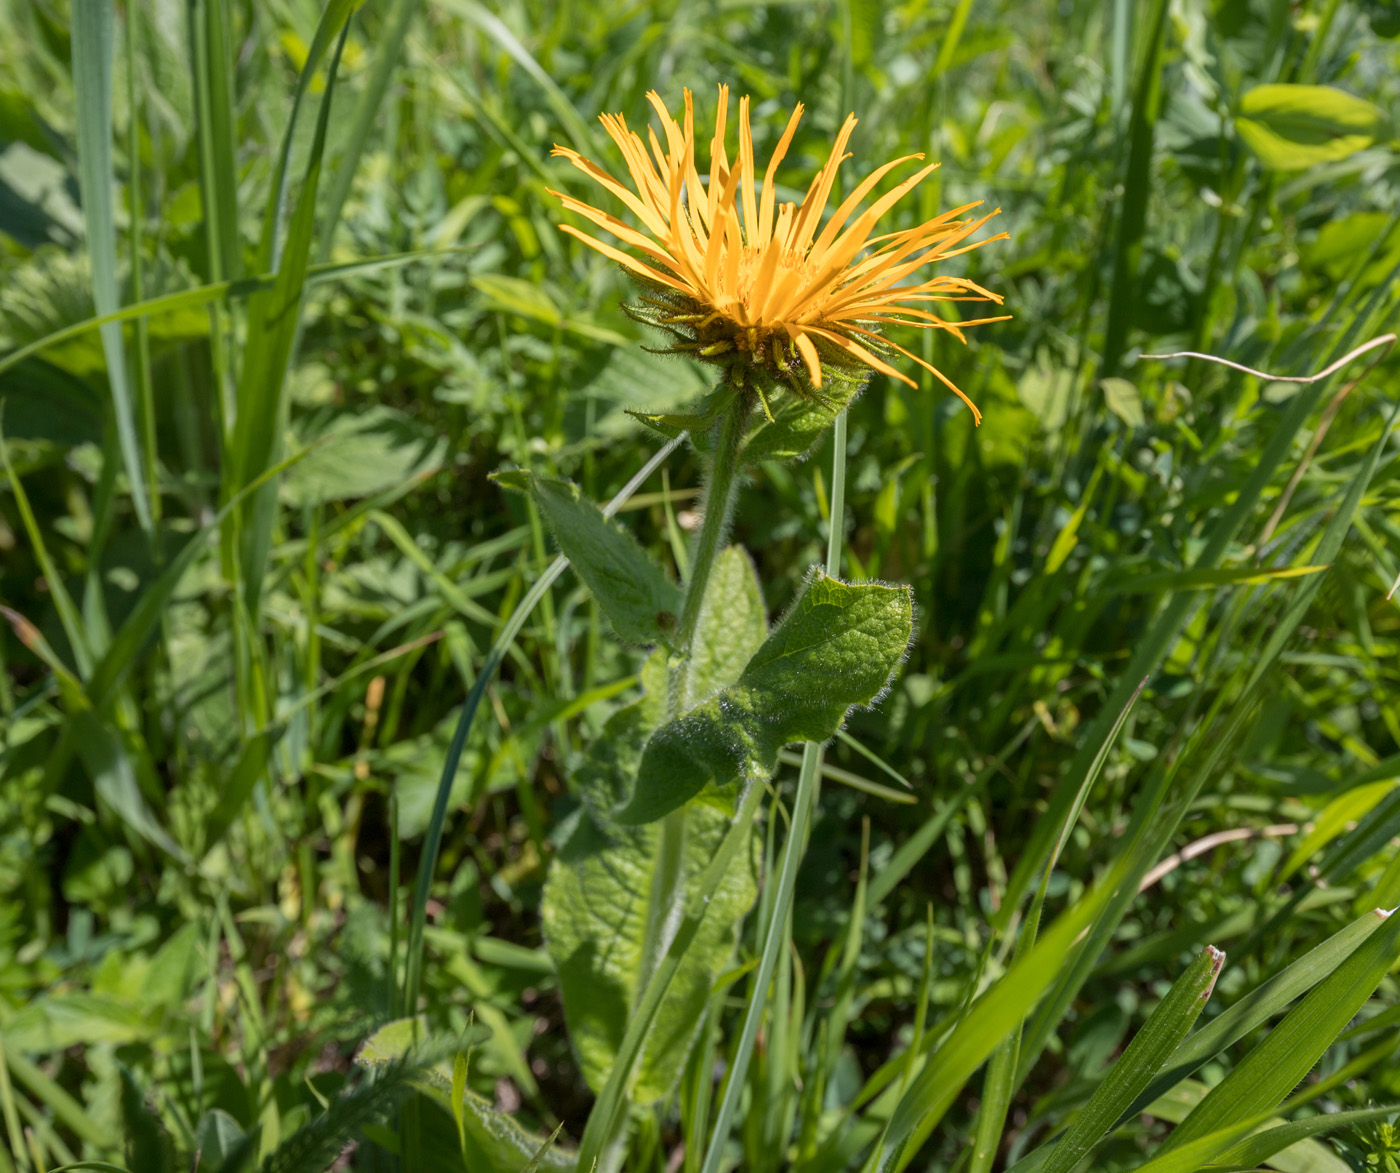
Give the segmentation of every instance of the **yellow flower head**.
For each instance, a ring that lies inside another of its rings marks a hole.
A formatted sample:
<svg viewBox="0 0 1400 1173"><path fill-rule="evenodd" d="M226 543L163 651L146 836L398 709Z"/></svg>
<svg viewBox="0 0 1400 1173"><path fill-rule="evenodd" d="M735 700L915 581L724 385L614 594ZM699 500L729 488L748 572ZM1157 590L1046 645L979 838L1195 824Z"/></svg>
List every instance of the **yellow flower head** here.
<svg viewBox="0 0 1400 1173"><path fill-rule="evenodd" d="M703 180L696 167L692 94L685 90L683 126L677 124L656 92L648 94L666 137L665 146L649 127L649 146L617 115L602 115L601 122L624 156L635 191L571 149L557 146L553 149L619 199L646 230L640 231L581 201L554 191L566 206L643 255L644 260L566 224L561 228L617 262L658 293L660 312L638 315L677 334L697 355L732 367L740 360L780 377L798 393L821 397L823 365L843 371L875 369L914 386L914 381L889 363L896 351L924 367L967 402L980 424L980 411L945 375L918 356L883 337L891 323L943 330L965 342L962 327L1004 320L1003 316L964 322L947 321L924 307L933 302L1004 300L966 278L926 274L909 284L899 284L928 265L1007 236L968 240L992 215L962 218L981 201L949 211L915 228L872 237L879 219L938 165L925 166L859 212L861 204L891 169L923 155L908 155L875 169L822 223L837 171L857 120L848 115L827 161L800 204L776 203L775 174L795 135L804 107L797 105L757 188L748 96L739 103L739 158L732 166L725 148L728 88L721 85L708 174ZM803 388L799 375L804 372L811 388Z"/></svg>

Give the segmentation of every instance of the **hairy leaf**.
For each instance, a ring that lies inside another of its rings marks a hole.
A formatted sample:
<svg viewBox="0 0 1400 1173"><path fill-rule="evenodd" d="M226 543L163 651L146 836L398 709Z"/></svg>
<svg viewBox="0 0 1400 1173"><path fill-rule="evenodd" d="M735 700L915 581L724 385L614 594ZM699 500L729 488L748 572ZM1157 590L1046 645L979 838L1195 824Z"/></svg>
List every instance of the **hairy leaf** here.
<svg viewBox="0 0 1400 1173"><path fill-rule="evenodd" d="M707 786L772 775L782 746L802 740L824 741L838 731L851 706L871 704L888 685L912 632L912 594L909 588L872 583L845 584L816 569L792 609L749 662L738 682L659 728L645 745L631 802L617 815L626 824L653 822L697 795Z"/></svg>

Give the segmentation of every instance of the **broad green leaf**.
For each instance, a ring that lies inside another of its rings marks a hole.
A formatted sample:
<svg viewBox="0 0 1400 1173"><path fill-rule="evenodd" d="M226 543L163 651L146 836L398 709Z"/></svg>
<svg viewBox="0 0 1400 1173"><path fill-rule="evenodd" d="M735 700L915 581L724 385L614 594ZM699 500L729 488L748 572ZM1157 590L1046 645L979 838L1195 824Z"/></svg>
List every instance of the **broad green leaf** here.
<svg viewBox="0 0 1400 1173"><path fill-rule="evenodd" d="M459 1105L452 1102L453 1072L451 1064L442 1062L421 1070L414 1078L415 1084L460 1119L467 1134L471 1153L489 1173L517 1173L537 1155L545 1139L526 1130L507 1114L495 1110L489 1102L465 1088ZM356 1064L372 1070L384 1068L411 1055L423 1042L421 1020L399 1019L381 1028L367 1039L356 1056ZM564 1171L576 1168L573 1154L554 1144L542 1157L539 1169Z"/></svg>
<svg viewBox="0 0 1400 1173"><path fill-rule="evenodd" d="M1131 428L1139 428L1144 426L1146 422L1141 396L1136 386L1129 380L1119 377L1108 377L1100 380L1100 386L1104 393L1106 404L1111 412Z"/></svg>
<svg viewBox="0 0 1400 1173"><path fill-rule="evenodd" d="M506 275L486 273L472 278L472 285L487 297L489 307L555 326L563 324L563 314L553 300L537 283Z"/></svg>
<svg viewBox="0 0 1400 1173"><path fill-rule="evenodd" d="M794 606L750 660L738 682L657 729L645 746L632 799L617 818L629 825L650 822L685 804L709 785L724 786L736 780L771 776L783 746L796 741L826 741L840 728L851 706L871 704L887 687L912 633L912 591L876 583L845 584L815 568Z"/></svg>
<svg viewBox="0 0 1400 1173"><path fill-rule="evenodd" d="M504 486L529 493L545 517L562 552L591 591L620 638L632 644L645 645L668 642L674 631L681 605L681 593L627 532L603 515L597 506L583 498L578 487L567 481L539 476L524 469L494 474L493 478Z"/></svg>
<svg viewBox="0 0 1400 1173"><path fill-rule="evenodd" d="M1165 1142L1164 1150L1176 1148L1266 1111L1271 1111L1295 1088L1378 985L1400 953L1400 916L1388 916L1385 923L1324 981L1317 985L1293 1011L1220 1082Z"/></svg>
<svg viewBox="0 0 1400 1173"><path fill-rule="evenodd" d="M1321 163L1341 160L1369 146L1389 133L1386 115L1372 103L1332 86L1291 84L1267 84L1254 87L1243 95L1236 124L1243 139L1266 168L1277 170L1299 170Z"/></svg>
<svg viewBox="0 0 1400 1173"><path fill-rule="evenodd" d="M90 1046L100 1043L122 1045L150 1038L159 1031L160 1019L140 1012L130 1005L130 1000L77 992L58 992L38 995L11 1016L4 1028L5 1048L23 1052L57 1052L76 1045Z"/></svg>
<svg viewBox="0 0 1400 1173"><path fill-rule="evenodd" d="M743 549L734 545L722 551L714 563L689 648L686 667L684 708L688 708L707 699L717 691L736 682L767 636L767 620L760 586L751 560Z"/></svg>
<svg viewBox="0 0 1400 1173"><path fill-rule="evenodd" d="M343 412L327 413L301 429L303 443L322 441L285 479L282 488L283 500L295 506L368 497L409 478L426 476L441 466L446 444L441 436L417 424L406 415L389 407L377 406L351 416Z"/></svg>
<svg viewBox="0 0 1400 1173"><path fill-rule="evenodd" d="M1224 960L1224 954L1209 946L1174 984L1094 1092L1089 1101L1053 1149L1043 1167L1046 1173L1068 1173L1115 1125L1120 1114L1142 1092L1187 1035L1210 996Z"/></svg>
<svg viewBox="0 0 1400 1173"><path fill-rule="evenodd" d="M573 778L586 803L551 864L541 907L546 943L558 970L566 1021L585 1079L596 1092L603 1088L616 1060L630 1018L655 962L661 932L654 896L659 870L667 865L666 828L660 823L619 828L603 813L615 806L636 772L646 738L665 714L667 685L664 667L655 656L643 675L649 691L643 699L612 716ZM629 1094L636 1103L649 1104L668 1095L679 1077L714 982L733 956L736 925L756 897L756 839L743 862L730 869L710 899L708 915L685 953L646 1039ZM679 856L679 890L688 888L718 849L731 821L716 809L699 805L686 813Z"/></svg>

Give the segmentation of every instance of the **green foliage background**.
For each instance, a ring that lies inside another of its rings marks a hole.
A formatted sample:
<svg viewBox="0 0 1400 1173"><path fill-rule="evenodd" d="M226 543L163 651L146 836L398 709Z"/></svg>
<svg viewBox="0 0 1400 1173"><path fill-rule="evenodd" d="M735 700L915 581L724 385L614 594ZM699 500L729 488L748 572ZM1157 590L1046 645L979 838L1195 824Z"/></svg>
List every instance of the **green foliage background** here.
<svg viewBox="0 0 1400 1173"><path fill-rule="evenodd" d="M761 159L797 99L809 108L781 179L802 190L848 110L861 116L844 182L911 150L944 164L893 216L897 228L972 199L998 206L1010 241L969 254L961 271L1005 295L1014 320L973 331L971 345L916 340L986 413L983 425L929 377L916 390L878 376L850 410L846 575L913 584L918 637L891 693L833 746L734 1160L747 1170L859 1168L872 1078L925 1024L950 1026L1011 963L1024 902L1091 758L1142 675L1149 675L1049 880L1049 911L1079 908L1093 879L1126 857L1144 884L1083 962L1082 982L1031 1012L1004 1128L976 1158L982 1083L963 1075L916 1168L1009 1165L1067 1123L1170 985L1210 943L1229 953L1203 1022L1374 906L1400 905L1400 706L1396 705L1400 476L1389 428L1398 360L1379 348L1319 385L1270 382L1201 362L1137 357L1190 348L1281 374L1311 374L1394 325L1400 263L1397 21L1383 0L621 4L402 0L321 10L311 0L0 1L0 347L7 476L0 495L0 950L0 1171L97 1158L157 1170L198 1149L237 1161L243 1134L273 1168L323 1168L352 1135L355 1166L455 1167L460 1143L446 1114L393 1116L406 1076L365 1085L328 1126L320 1101L345 1087L355 1045L397 1012L412 877L457 711L495 634L553 554L545 519L487 477L513 465L574 479L593 500L609 498L660 443L625 412L680 409L707 387L700 367L647 353L618 269L558 232L553 187L593 197L548 148L557 141L616 166L595 115L618 110L640 127L653 86L675 110L687 85L706 120L717 82L753 95ZM468 1089L538 1131L578 1139L591 1099L563 1029L560 994L539 930L543 871L579 798L570 779L582 747L635 691L644 654L619 643L576 578L564 576L516 642L465 747L429 909L423 988L433 1030L471 1041ZM758 469L734 519L776 615L826 548L830 440L806 462ZM1396 1100L1394 981L1390 977L1290 1104L1293 1118ZM663 561L683 567L700 465L683 450L627 505L620 520ZM682 1110L637 1121L627 1169L699 1168L694 1115L708 1069L696 1058L682 1081ZM1190 1103L1241 1061L1235 1048L1108 1140L1093 1168L1134 1169ZM1291 1147L1279 1168L1335 1171L1385 1159L1388 1125ZM732 1035L743 974L728 974L706 1024ZM156 298L122 326L54 332ZM1124 854L1139 814L1161 838Z"/></svg>

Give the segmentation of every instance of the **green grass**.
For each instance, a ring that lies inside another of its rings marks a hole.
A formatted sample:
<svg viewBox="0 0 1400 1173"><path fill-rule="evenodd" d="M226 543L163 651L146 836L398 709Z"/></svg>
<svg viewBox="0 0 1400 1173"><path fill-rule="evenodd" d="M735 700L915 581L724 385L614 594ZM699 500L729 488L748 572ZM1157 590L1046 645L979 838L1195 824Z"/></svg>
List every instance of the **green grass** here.
<svg viewBox="0 0 1400 1173"><path fill-rule="evenodd" d="M0 1161L0 1173L88 1162L132 1169L325 1169L348 1142L363 1170L523 1167L559 1125L540 1169L583 1145L626 1170L1040 1169L1061 1133L1097 1147L1081 1170L1192 1169L1216 1159L1315 1171L1378 1167L1394 1136L1365 1113L1398 1100L1395 928L1368 910L1400 905L1400 613L1387 595L1400 569L1400 469L1391 432L1397 355L1381 345L1316 383L1274 383L1204 361L1139 358L1188 348L1282 375L1311 375L1396 325L1400 267L1394 128L1316 135L1246 108L1302 165L1271 170L1240 111L1249 91L1274 83L1329 85L1392 113L1400 96L1394 14L1375 0L1198 4L616 4L199 0L180 4L0 0L0 604ZM594 1118L540 930L541 885L578 798L579 755L634 689L643 656L617 642L526 496L503 493L488 475L516 465L572 479L616 516L660 561L684 569L704 463L683 445L641 484L627 484L663 442L625 412L681 410L707 386L705 370L640 349L656 341L617 307L630 290L617 268L560 233L556 189L593 195L548 149L557 141L613 166L600 111L644 124L653 86L675 108L688 85L705 122L719 81L753 95L761 159L798 99L810 109L780 179L802 190L848 110L860 116L843 189L886 158L921 150L943 165L895 214L896 227L984 198L1012 239L960 258L961 272L1006 295L1012 319L924 350L980 405L983 425L930 377L917 390L877 376L843 419L844 464L826 439L805 463L765 465L741 495L732 535L754 553L770 612L781 613L809 567L836 552L844 576L913 584L917 637L890 693L817 756L788 753L759 806L765 880L670 1101L637 1110L618 1076ZM1228 955L1195 1029L1154 1075L1128 1042L1187 1026L1166 996L1211 944ZM356 1068L363 1040L411 1010L423 1013L428 1066ZM520 1124L498 1151L473 1136L493 1103ZM1311 92L1310 113L1328 120L1342 98Z"/></svg>

